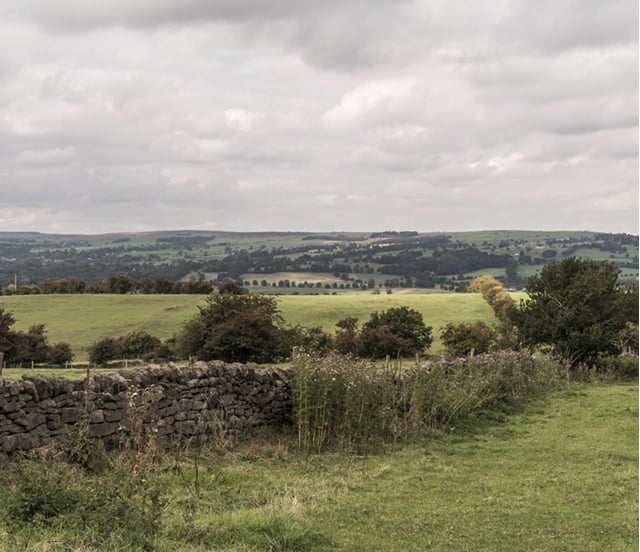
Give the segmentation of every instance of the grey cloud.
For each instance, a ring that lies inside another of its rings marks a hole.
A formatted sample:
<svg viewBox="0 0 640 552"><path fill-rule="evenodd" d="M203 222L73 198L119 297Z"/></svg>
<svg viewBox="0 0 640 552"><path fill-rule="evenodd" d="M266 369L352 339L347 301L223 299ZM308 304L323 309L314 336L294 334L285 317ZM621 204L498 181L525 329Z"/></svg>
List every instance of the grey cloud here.
<svg viewBox="0 0 640 552"><path fill-rule="evenodd" d="M44 25L59 25L65 28L93 28L114 25L142 27L171 23L200 22L204 20L253 21L264 19L276 19L339 11L345 7L345 3L339 0L326 0L322 2L302 0L140 0L133 2L126 0L112 0L107 3L88 3L81 0L61 0L53 4L45 0L33 0L26 2L19 0L8 0L6 10L21 17L37 20ZM354 0L350 6L365 10L377 8L384 5L397 5L397 1L387 0Z"/></svg>
<svg viewBox="0 0 640 552"><path fill-rule="evenodd" d="M592 230L635 230L637 221L637 33L628 22L638 12L632 2L546 2L540 6L523 0L476 3L447 0L403 2L250 2L158 1L93 3L68 0L57 3L9 0L9 16L0 21L0 153L5 228L86 231L196 227L238 230L351 230L395 228L452 230L494 227L553 228L594 224Z"/></svg>

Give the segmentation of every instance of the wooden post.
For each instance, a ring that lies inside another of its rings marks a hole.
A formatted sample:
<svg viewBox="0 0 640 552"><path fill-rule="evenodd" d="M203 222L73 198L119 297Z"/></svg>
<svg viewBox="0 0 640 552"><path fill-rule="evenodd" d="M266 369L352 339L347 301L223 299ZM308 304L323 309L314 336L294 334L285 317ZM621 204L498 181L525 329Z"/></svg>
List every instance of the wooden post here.
<svg viewBox="0 0 640 552"><path fill-rule="evenodd" d="M0 352L0 377L2 376L4 364L4 352Z"/></svg>

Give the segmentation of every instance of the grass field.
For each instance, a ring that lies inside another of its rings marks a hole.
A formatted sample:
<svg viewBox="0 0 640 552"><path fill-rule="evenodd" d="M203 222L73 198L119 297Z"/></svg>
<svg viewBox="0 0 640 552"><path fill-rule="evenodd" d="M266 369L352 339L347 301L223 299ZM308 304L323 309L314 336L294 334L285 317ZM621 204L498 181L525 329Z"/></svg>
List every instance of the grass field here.
<svg viewBox="0 0 640 552"><path fill-rule="evenodd" d="M0 296L0 306L14 315L17 329L25 330L33 324L46 323L50 342L68 341L76 353L76 361L86 361L88 345L100 338L125 334L135 329L142 329L162 339L166 339L179 331L185 321L197 314L197 306L204 303L205 297L196 295L54 295ZM375 295L368 293L353 293L349 294L309 296L278 296L278 305L286 322L293 325L319 326L328 331L334 332L336 322L347 316L354 316L365 322L371 312L406 305L422 313L426 324L433 327L434 343L429 352L436 353L442 350L439 339L440 329L449 322L483 320L490 323L494 320L493 313L478 294L430 294L400 293Z"/></svg>
<svg viewBox="0 0 640 552"><path fill-rule="evenodd" d="M383 454L364 457L340 454L303 455L288 436L275 434L223 449L208 448L167 454L155 470L131 487L132 499L153 491L156 500L131 504L127 517L115 523L110 513L90 508L54 518L48 523L14 520L29 504L16 502L21 497L55 501L57 495L45 493L57 487L67 497L88 496L88 502L126 486L122 463L115 466L101 475L49 462L22 468L22 479L4 469L1 482L8 490L0 501L0 549L10 551L143 550L137 535L146 535L149 550L197 552L212 550L223 552L293 551L406 552L430 551L505 552L633 552L638 550L638 384L573 386L530 403L520 412L503 420L465 432L454 428L436 438L396 447ZM113 495L117 505L123 496ZM97 489L93 498L88 489Z"/></svg>

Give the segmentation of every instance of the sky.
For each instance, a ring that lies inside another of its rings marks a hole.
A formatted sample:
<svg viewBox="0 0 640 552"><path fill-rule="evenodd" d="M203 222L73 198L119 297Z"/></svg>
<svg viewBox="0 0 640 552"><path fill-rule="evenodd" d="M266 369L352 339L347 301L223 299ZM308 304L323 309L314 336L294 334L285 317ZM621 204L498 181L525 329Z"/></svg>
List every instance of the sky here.
<svg viewBox="0 0 640 552"><path fill-rule="evenodd" d="M492 229L573 230L638 233L638 0L211 0L2 0L0 7L0 230L87 234L184 229L243 231L361 231L406 230L444 232Z"/></svg>

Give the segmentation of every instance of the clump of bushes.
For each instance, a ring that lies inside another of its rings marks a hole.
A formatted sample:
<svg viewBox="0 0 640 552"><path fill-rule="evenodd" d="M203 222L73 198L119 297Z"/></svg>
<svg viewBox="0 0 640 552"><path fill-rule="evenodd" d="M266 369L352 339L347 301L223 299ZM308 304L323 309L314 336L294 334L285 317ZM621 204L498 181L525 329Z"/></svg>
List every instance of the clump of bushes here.
<svg viewBox="0 0 640 552"><path fill-rule="evenodd" d="M47 331L44 324L34 324L26 331L14 330L15 319L12 314L0 307L0 351L3 355L4 362L8 365L21 365L34 363L49 363L61 366L71 361L75 355L68 343L62 342L50 344L46 335Z"/></svg>
<svg viewBox="0 0 640 552"><path fill-rule="evenodd" d="M370 450L372 446L402 438L422 435L433 430L465 422L487 411L498 411L560 381L561 367L547 357L533 357L527 354L505 351L452 361L437 361L416 367L402 374L395 373L388 367L379 370L373 363L333 353L325 356L298 353L292 362L294 415L300 447L315 452L333 448L350 451Z"/></svg>
<svg viewBox="0 0 640 552"><path fill-rule="evenodd" d="M122 359L141 359L146 361L156 359L171 360L176 359L172 339L165 342L143 330L135 330L125 335L116 337L106 337L98 340L91 344L88 350L90 362L99 365L103 365L113 360Z"/></svg>

